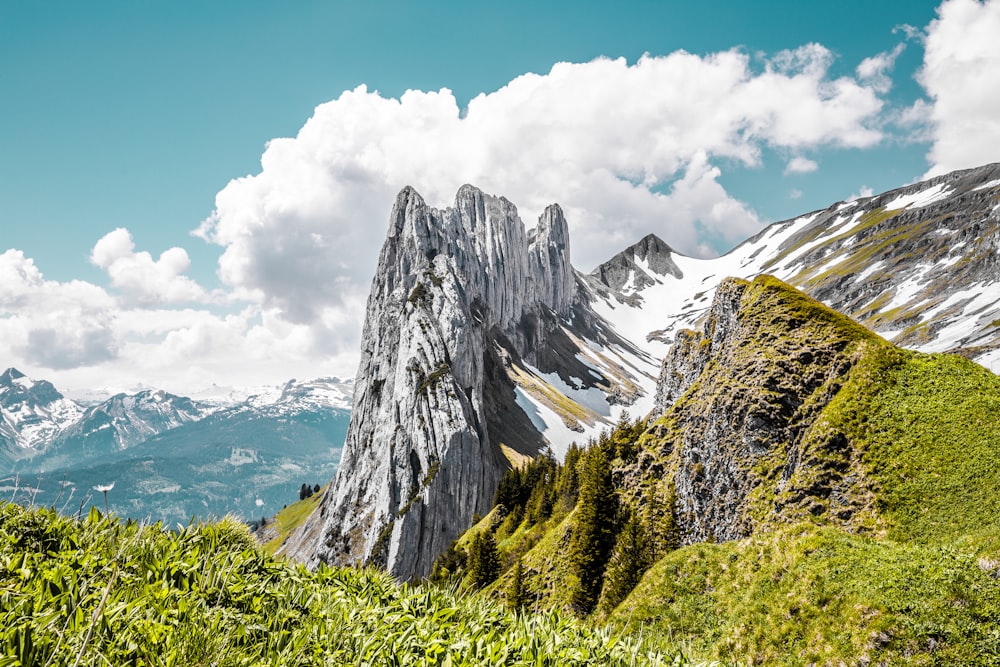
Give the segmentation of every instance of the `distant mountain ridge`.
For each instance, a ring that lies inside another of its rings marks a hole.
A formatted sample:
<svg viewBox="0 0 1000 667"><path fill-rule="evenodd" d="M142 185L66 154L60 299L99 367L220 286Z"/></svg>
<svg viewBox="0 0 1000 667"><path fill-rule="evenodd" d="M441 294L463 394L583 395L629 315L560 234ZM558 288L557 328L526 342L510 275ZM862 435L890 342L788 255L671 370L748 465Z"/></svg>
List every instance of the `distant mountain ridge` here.
<svg viewBox="0 0 1000 667"><path fill-rule="evenodd" d="M93 494L93 486L117 483L111 501L114 510L127 516L185 522L193 516L221 516L230 512L249 520L272 513L294 499L301 483L315 484L331 476L336 469L350 410L351 380L323 378L302 382L291 380L279 386L253 391L237 403L199 401L148 388L133 394L117 394L87 408L64 397L49 381L31 379L13 368L0 375L0 409L2 413L0 486L28 502L63 505L69 511Z"/></svg>
<svg viewBox="0 0 1000 667"><path fill-rule="evenodd" d="M16 369L10 367L0 377L0 449L7 458L16 458L22 451L39 449L50 443L62 432L83 417L84 409L58 392L52 384L44 380L34 381Z"/></svg>
<svg viewBox="0 0 1000 667"><path fill-rule="evenodd" d="M661 359L678 330L692 327L707 313L715 289L725 277L751 278L764 273L774 275L901 346L928 352L959 351L985 366L1000 370L1000 164L992 164L955 172L873 196L835 204L825 209L773 224L722 257L707 260L682 256L659 241L659 265L671 262L670 270L656 270L643 261L643 252L634 246L595 270L588 281L594 309L623 336ZM613 288L599 276L618 271Z"/></svg>

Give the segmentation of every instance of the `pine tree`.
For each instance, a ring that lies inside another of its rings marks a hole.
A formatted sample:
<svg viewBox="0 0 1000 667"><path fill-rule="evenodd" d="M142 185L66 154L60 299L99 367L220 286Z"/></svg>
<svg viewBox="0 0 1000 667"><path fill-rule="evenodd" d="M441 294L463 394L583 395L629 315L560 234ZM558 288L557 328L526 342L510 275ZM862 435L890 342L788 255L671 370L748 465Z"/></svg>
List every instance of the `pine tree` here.
<svg viewBox="0 0 1000 667"><path fill-rule="evenodd" d="M630 511L616 541L607 566L599 605L603 612L609 613L623 601L638 583L642 576L654 564L651 540L639 518Z"/></svg>
<svg viewBox="0 0 1000 667"><path fill-rule="evenodd" d="M567 510L573 507L577 501L579 490L579 465L582 452L575 442L570 445L565 457L563 465L559 473L557 484L557 503Z"/></svg>
<svg viewBox="0 0 1000 667"><path fill-rule="evenodd" d="M614 523L617 512L617 500L612 482L610 464L606 447L596 446L587 450L581 457L579 498L577 504L570 542L568 559L571 573L570 605L581 616L589 614L597 604L603 580L604 570L612 547Z"/></svg>
<svg viewBox="0 0 1000 667"><path fill-rule="evenodd" d="M477 589L485 586L493 582L499 576L500 568L499 556L493 535L488 531L479 531L473 538L468 555L468 569L467 580L470 586Z"/></svg>
<svg viewBox="0 0 1000 667"><path fill-rule="evenodd" d="M513 610L519 610L526 606L527 602L527 596L524 585L524 580L523 565L520 556L515 562L511 574L511 579L506 596L508 607Z"/></svg>

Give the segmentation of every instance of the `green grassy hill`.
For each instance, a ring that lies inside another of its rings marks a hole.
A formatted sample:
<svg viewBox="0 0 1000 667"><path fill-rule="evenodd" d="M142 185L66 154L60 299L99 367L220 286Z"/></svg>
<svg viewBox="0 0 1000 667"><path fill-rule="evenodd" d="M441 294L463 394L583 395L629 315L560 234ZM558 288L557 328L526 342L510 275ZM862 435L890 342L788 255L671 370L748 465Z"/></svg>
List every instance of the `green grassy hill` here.
<svg viewBox="0 0 1000 667"><path fill-rule="evenodd" d="M687 385L665 414L650 423L625 421L561 465L537 462L510 474L498 493L498 507L470 532L492 534L499 566L485 589L489 595L537 610L557 609L612 622L617 628L682 642L698 657L759 664L1000 664L1000 377L958 356L903 351L772 277L724 283L702 331L687 333L667 363ZM459 579L470 589L482 584L481 557L472 558L472 539L466 535L436 574Z"/></svg>
<svg viewBox="0 0 1000 667"><path fill-rule="evenodd" d="M303 665L397 666L402 665L593 665L687 665L679 653L660 654L559 613L536 615L512 613L482 597L458 596L435 586L413 587L398 584L386 574L370 570L320 568L315 574L270 557L256 544L245 526L231 519L172 532L104 518L95 510L80 522L51 511L4 504L0 506L0 666L73 665Z"/></svg>

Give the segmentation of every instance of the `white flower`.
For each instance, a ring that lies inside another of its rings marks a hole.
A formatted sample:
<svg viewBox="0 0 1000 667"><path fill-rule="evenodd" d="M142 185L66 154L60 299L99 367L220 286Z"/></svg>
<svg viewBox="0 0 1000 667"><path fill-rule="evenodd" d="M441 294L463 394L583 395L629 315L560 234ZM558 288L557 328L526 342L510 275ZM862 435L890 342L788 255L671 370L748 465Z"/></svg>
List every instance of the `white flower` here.
<svg viewBox="0 0 1000 667"><path fill-rule="evenodd" d="M98 485L92 488L96 491L106 493L114 488L116 482L113 482L107 485Z"/></svg>

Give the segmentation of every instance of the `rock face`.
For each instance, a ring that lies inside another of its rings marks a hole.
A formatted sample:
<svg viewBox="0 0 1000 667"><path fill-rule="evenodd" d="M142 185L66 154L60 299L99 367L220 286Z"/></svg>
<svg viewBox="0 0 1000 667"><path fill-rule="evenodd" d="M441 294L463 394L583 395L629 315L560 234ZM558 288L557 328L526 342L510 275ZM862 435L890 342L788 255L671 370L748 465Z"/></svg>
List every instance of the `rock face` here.
<svg viewBox="0 0 1000 667"><path fill-rule="evenodd" d="M762 276L751 282L727 278L718 288L709 314L700 332L688 331L681 334L664 362L657 397L657 412L668 416L663 435L670 448L663 456L673 462L678 516L685 542L738 539L747 536L766 518L780 517L785 520L823 514L840 523L857 523L870 514L859 456L841 434L826 430L816 418L837 395L858 358L870 349L890 345L862 327L772 277Z"/></svg>
<svg viewBox="0 0 1000 667"><path fill-rule="evenodd" d="M507 465L500 448L501 443L531 456L542 443L530 437L531 424L514 402L514 387L503 368L517 360L540 363L538 350L552 338L561 318L572 317L575 293L566 222L558 206L547 208L530 238L512 203L464 185L457 194L453 209L431 209L413 189L403 189L395 202L368 303L362 356L355 382L354 407L339 471L317 510L286 545L283 552L308 562L377 563L401 578L427 575L436 556L469 525L475 512L488 512L496 484Z"/></svg>
<svg viewBox="0 0 1000 667"><path fill-rule="evenodd" d="M672 253L669 258L679 271L656 274L631 250L607 262L590 276L594 292L593 308L627 338L662 360L678 331L696 327L712 303L713 292L725 277L752 278L763 273L776 276L901 346L926 352L957 351L998 373L1000 367L1000 163L947 174L870 197L844 202L772 225L723 256L712 259L698 259Z"/></svg>
<svg viewBox="0 0 1000 667"><path fill-rule="evenodd" d="M672 255L676 252L656 235L649 234L637 243L629 247L598 267L590 274L591 278L613 290L626 294L654 285L658 282L658 277L669 275L680 280L683 276L682 271L673 260Z"/></svg>

